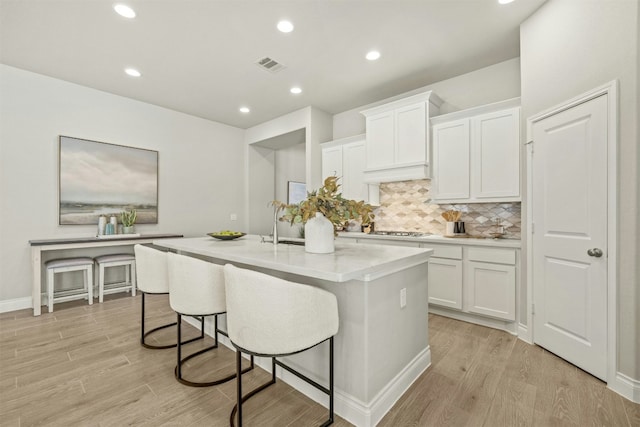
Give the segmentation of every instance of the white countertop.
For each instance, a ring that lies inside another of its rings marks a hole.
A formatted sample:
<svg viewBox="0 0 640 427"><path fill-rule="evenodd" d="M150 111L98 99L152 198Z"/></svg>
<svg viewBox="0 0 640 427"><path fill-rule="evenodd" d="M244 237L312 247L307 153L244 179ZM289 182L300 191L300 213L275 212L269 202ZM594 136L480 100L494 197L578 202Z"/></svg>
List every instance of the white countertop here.
<svg viewBox="0 0 640 427"><path fill-rule="evenodd" d="M419 237L401 236L381 235L369 234L358 232L341 232L338 237L353 239L371 239L372 243L376 240L389 240L404 241L420 243L439 243L494 247L521 248L521 240L515 239L493 239L471 238L455 238L438 235L432 235Z"/></svg>
<svg viewBox="0 0 640 427"><path fill-rule="evenodd" d="M153 243L159 246L200 255L225 261L253 266L336 282L344 282L354 279L368 281L371 276L380 276L428 261L433 250L426 248L416 248L375 245L365 245L336 241L334 254L313 254L305 252L304 246L281 244L275 246L271 243L261 243L259 235L248 235L237 239L224 241L209 237L170 239L163 239Z"/></svg>

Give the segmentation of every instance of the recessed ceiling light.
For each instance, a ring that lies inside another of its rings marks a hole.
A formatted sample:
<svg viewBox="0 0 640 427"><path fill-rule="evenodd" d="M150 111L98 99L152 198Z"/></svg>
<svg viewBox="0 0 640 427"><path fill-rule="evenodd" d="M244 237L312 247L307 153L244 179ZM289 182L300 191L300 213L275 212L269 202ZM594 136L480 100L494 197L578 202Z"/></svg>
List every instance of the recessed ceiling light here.
<svg viewBox="0 0 640 427"><path fill-rule="evenodd" d="M278 22L277 26L278 30L284 33L288 33L292 31L293 31L294 27L292 23L291 22L286 20L283 20Z"/></svg>
<svg viewBox="0 0 640 427"><path fill-rule="evenodd" d="M498 0L499 5L500 4L504 4L502 5L507 4L512 2L515 0Z"/></svg>
<svg viewBox="0 0 640 427"><path fill-rule="evenodd" d="M123 4L117 4L114 6L114 10L120 15L127 18L134 18L136 15L135 11L131 8L130 7Z"/></svg>
<svg viewBox="0 0 640 427"><path fill-rule="evenodd" d="M140 71L137 70L133 68L126 68L125 71L126 74L133 77L140 77L141 75Z"/></svg>
<svg viewBox="0 0 640 427"><path fill-rule="evenodd" d="M302 91L303 90L299 87L292 87L290 90L291 93L294 94L300 94Z"/></svg>
<svg viewBox="0 0 640 427"><path fill-rule="evenodd" d="M239 110L241 113L245 113L245 114L250 112L250 109L247 107L240 107Z"/></svg>
<svg viewBox="0 0 640 427"><path fill-rule="evenodd" d="M366 55L366 59L370 60L371 61L379 59L381 55L380 56L380 52L373 50L374 51L369 51Z"/></svg>

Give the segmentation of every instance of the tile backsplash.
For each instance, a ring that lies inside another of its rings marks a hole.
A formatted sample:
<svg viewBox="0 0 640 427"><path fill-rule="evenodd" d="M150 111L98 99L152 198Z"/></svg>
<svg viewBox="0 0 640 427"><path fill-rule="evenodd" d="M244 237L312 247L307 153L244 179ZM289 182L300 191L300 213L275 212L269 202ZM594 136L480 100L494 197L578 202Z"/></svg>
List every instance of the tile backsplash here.
<svg viewBox="0 0 640 427"><path fill-rule="evenodd" d="M380 207L376 209L375 226L377 230L410 231L425 232L442 235L445 231L445 221L440 214L447 210L457 210L463 212L460 220L465 222L465 228L468 235L490 237L490 233L497 231L497 219L505 228L506 238L521 239L521 202L497 203L439 204L428 204L424 202L429 198L431 180L415 180L400 182L384 183L380 185Z"/></svg>

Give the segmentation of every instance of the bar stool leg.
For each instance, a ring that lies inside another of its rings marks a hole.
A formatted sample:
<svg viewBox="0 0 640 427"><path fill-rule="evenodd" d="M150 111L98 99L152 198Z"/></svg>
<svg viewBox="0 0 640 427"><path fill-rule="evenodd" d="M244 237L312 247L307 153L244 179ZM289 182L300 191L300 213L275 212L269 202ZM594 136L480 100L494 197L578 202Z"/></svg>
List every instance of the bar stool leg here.
<svg viewBox="0 0 640 427"><path fill-rule="evenodd" d="M99 284L98 291L99 303L103 303L104 295L104 278L105 270L104 266L101 262L98 267L99 269L99 275L98 273L99 279Z"/></svg>
<svg viewBox="0 0 640 427"><path fill-rule="evenodd" d="M242 388L241 359L242 359L240 350L236 350L236 362L237 384L237 418L238 422L237 426L242 427ZM233 417L231 423L233 426Z"/></svg>

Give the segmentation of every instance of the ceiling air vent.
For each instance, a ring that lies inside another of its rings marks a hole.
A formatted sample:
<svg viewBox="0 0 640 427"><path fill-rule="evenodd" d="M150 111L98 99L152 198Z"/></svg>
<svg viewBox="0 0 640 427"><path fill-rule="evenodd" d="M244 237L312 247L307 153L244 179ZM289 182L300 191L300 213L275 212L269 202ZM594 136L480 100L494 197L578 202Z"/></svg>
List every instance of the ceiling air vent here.
<svg viewBox="0 0 640 427"><path fill-rule="evenodd" d="M286 67L284 65L271 58L267 57L264 57L256 62L256 66L257 65L266 70L272 73L275 73L281 70Z"/></svg>

